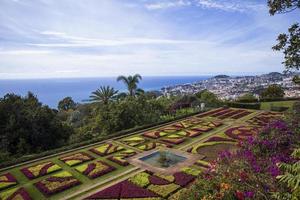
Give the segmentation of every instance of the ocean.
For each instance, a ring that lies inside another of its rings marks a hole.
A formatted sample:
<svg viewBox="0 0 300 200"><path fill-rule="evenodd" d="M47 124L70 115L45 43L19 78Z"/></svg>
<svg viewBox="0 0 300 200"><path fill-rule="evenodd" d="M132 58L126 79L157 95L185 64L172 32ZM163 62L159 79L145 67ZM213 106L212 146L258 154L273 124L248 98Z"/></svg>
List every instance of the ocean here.
<svg viewBox="0 0 300 200"><path fill-rule="evenodd" d="M74 101L81 103L83 101L88 99L91 93L101 86L109 85L120 91L124 91L127 89L122 82L117 82L115 77L102 77L98 78L72 78L50 79L33 79L11 80L0 80L0 96L2 97L8 93L14 93L20 95L26 95L29 90L34 93L42 103L48 105L53 108L56 108L59 101L65 97L69 96L73 98ZM146 91L156 90L160 90L162 87L180 84L191 83L210 78L210 76L182 76L162 77L143 77L143 79L138 86Z"/></svg>

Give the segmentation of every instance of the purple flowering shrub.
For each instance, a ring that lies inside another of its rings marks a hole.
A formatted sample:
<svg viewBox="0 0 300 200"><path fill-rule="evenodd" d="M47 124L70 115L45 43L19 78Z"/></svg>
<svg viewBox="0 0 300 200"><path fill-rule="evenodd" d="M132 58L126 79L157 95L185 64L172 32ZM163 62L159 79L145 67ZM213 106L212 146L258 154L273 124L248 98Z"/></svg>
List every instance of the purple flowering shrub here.
<svg viewBox="0 0 300 200"><path fill-rule="evenodd" d="M290 155L296 143L300 141L299 130L295 130L295 123L291 126L289 121L278 120L270 123L261 130L257 135L248 137L246 140L240 140L239 145L239 150L234 153L227 151L221 152L217 160L212 163L210 168L198 178L194 185L182 194L180 199L201 199L205 197L205 199L236 199L240 200L247 199L273 199L272 193L277 192L285 191L287 187L278 182L276 177L282 173L279 168L279 163L292 163L293 159ZM298 125L300 121L298 120Z"/></svg>

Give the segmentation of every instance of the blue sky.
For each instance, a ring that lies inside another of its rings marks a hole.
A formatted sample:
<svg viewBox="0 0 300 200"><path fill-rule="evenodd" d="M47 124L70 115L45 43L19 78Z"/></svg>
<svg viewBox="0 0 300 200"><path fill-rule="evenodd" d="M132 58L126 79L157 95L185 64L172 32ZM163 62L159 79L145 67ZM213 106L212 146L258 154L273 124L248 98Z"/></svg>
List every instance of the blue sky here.
<svg viewBox="0 0 300 200"><path fill-rule="evenodd" d="M0 78L36 78L113 76L139 73L145 76L158 75L210 75L223 73L235 75L248 74L258 74L273 71L282 71L282 53L271 51L271 46L275 43L278 34L286 31L289 26L300 19L299 11L283 15L269 16L266 0L58 0L0 0Z"/></svg>

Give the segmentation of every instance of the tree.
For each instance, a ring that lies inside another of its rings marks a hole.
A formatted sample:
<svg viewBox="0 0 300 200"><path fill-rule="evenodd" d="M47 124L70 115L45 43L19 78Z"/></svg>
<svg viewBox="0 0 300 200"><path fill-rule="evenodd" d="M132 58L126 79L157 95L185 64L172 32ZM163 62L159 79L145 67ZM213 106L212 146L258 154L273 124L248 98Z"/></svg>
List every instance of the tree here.
<svg viewBox="0 0 300 200"><path fill-rule="evenodd" d="M300 66L300 28L299 23L294 23L288 30L289 34L280 34L277 39L278 43L278 44L273 47L273 50L279 51L283 51L284 55L284 59L283 63L285 66L287 71L295 70L299 70ZM269 12L272 15L285 13L290 12L298 8L299 10L300 6L300 0L268 0Z"/></svg>
<svg viewBox="0 0 300 200"><path fill-rule="evenodd" d="M195 94L200 100L201 101L205 103L206 105L211 106L218 106L220 102L215 94L205 89L206 90L203 90Z"/></svg>
<svg viewBox="0 0 300 200"><path fill-rule="evenodd" d="M27 96L23 97L13 94L8 94L0 99L0 150L2 152L8 152L12 154L20 153L18 154L34 153L59 147L65 144L71 134L73 134L73 129L60 121L55 110L51 109L47 106L43 106L31 92Z"/></svg>
<svg viewBox="0 0 300 200"><path fill-rule="evenodd" d="M260 95L260 98L263 99L270 99L283 98L285 94L284 91L281 86L274 84L275 85L271 85L263 91L262 92Z"/></svg>
<svg viewBox="0 0 300 200"><path fill-rule="evenodd" d="M246 103L249 102L255 102L259 100L253 95L254 94L248 93L246 94L245 94L241 96L237 99L237 101Z"/></svg>
<svg viewBox="0 0 300 200"><path fill-rule="evenodd" d="M137 84L138 84L141 79L142 81L142 79L141 75L137 74L133 75L135 76L131 76L131 75L127 77L123 76L121 76L117 77L117 81L121 81L126 85L128 92L130 96L135 96L138 88Z"/></svg>
<svg viewBox="0 0 300 200"><path fill-rule="evenodd" d="M58 109L61 111L67 111L71 109L74 110L76 106L76 104L71 97L67 97L65 98L60 101L59 101L58 105Z"/></svg>
<svg viewBox="0 0 300 200"><path fill-rule="evenodd" d="M90 101L93 102L100 102L104 104L105 105L109 103L109 101L116 98L116 94L118 93L118 90L116 90L112 87L108 86L101 86L100 88L93 92L92 91L92 95L90 97Z"/></svg>

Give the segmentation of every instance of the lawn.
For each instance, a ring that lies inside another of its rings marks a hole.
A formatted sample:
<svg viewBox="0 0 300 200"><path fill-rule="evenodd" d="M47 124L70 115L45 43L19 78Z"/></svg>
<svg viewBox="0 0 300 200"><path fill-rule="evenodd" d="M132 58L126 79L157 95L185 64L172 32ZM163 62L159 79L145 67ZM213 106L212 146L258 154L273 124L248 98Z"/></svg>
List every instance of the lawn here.
<svg viewBox="0 0 300 200"><path fill-rule="evenodd" d="M289 109L290 111L293 105L296 101L276 101L274 102L261 102L261 110L271 110L271 106L282 107L289 107Z"/></svg>
<svg viewBox="0 0 300 200"><path fill-rule="evenodd" d="M81 199L88 196L105 198L109 199L124 198L133 198L152 197L151 199L162 199L170 198L189 185L202 170L210 164L207 161L213 160L217 154L214 150L220 150L224 147L228 148L235 145L238 141L244 139L248 136L254 134L257 127L261 126L260 120L272 119L278 115L263 113L241 109L228 108L230 109L219 109L177 121L154 129L131 134L123 137L104 142L93 146L83 147L79 150L61 155L53 155L53 157L18 166L7 170L0 170L0 199L13 199L12 197L17 196L25 200L34 199ZM175 148L176 149L193 153L199 153L207 157L192 165L190 170L186 168L170 176L165 176L147 171L133 178L125 179L122 177L131 177L135 175L135 170L143 170L128 163L126 159L139 153L163 147ZM111 185L102 191L101 189L104 186ZM117 191L125 191L124 188L128 191L121 193ZM283 102L285 106L287 102Z"/></svg>

